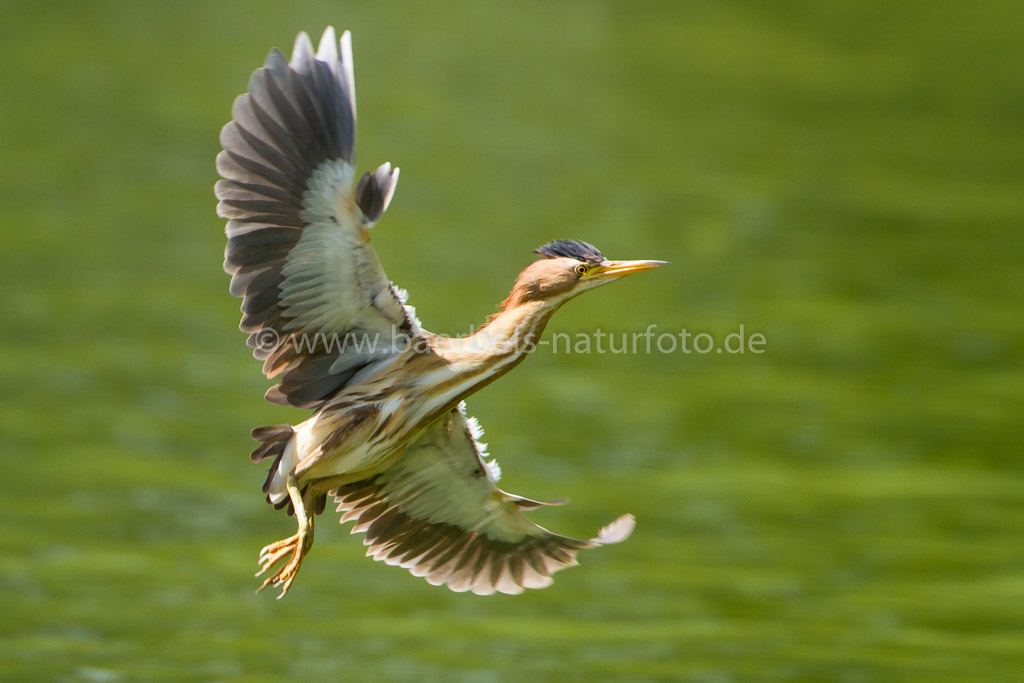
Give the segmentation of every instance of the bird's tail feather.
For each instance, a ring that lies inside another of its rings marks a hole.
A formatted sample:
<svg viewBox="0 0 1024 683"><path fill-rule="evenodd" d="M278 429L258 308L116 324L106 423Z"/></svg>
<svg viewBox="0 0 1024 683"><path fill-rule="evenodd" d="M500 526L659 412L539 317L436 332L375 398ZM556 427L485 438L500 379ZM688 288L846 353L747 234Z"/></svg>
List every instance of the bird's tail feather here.
<svg viewBox="0 0 1024 683"><path fill-rule="evenodd" d="M279 457L283 451L285 446L294 434L294 428L289 424L257 427L251 431L252 438L262 443L251 453L250 458L252 462L259 462L273 456Z"/></svg>
<svg viewBox="0 0 1024 683"><path fill-rule="evenodd" d="M251 453L250 458L252 462L259 462L273 457L274 459L268 470L268 475L263 486L262 490L267 496L267 502L272 504L278 510L286 507L289 515L294 515L294 507L289 497L285 497L277 502L271 500L271 487L277 474L286 450L295 433L293 426L289 424L274 425L258 427L252 430L251 437L262 443ZM326 495L319 495L312 503L310 511L314 516L323 512L326 506Z"/></svg>
<svg viewBox="0 0 1024 683"><path fill-rule="evenodd" d="M267 496L267 502L273 504L276 510L290 504L290 500L286 497L281 501L276 503L271 500L271 487L288 444L294 435L294 428L289 424L274 425L258 427L252 430L251 437L262 443L250 454L250 461L259 462L273 457L274 459L268 470L268 475L262 489Z"/></svg>

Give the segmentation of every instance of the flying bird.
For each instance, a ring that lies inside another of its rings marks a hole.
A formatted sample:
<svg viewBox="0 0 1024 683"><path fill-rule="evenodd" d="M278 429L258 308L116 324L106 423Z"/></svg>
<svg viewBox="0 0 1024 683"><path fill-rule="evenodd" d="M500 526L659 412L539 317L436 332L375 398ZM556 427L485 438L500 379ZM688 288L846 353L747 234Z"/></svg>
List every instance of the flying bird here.
<svg viewBox="0 0 1024 683"><path fill-rule="evenodd" d="M356 104L350 34L326 30L315 52L307 34L299 33L290 60L275 48L233 105L232 119L221 131L215 192L228 237L224 267L231 276L230 293L243 299L241 327L266 376L279 381L266 392L269 402L315 411L305 422L254 428L252 462L271 461L263 490L269 503L295 516L297 533L262 549L258 576L277 568L263 583L287 593L314 541L314 521L332 497L343 522L355 522L351 532L364 532L368 555L456 591L516 593L550 585L552 573L575 564L579 550L622 541L634 530L634 517L624 514L587 541L556 534L530 522L524 511L565 501L540 502L505 492L496 486L501 472L479 439L482 430L465 411L464 398L517 366L532 349L555 310L575 296L625 276L661 266L663 261L609 261L590 243L555 240L535 250L542 257L523 269L500 309L482 328L467 337L449 338L423 330L404 292L389 280L370 242L371 229L389 208L400 173L387 162L357 179L355 163Z"/></svg>

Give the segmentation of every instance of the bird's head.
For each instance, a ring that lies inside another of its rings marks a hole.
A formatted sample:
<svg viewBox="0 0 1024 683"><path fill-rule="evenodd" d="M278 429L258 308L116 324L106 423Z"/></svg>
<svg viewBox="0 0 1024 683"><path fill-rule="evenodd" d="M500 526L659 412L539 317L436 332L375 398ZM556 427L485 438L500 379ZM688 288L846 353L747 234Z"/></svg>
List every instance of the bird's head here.
<svg viewBox="0 0 1024 683"><path fill-rule="evenodd" d="M585 242L565 240L555 240L535 250L543 258L532 263L521 272L511 293L503 304L505 310L520 305L537 301L550 302L557 306L585 291L593 289L631 274L653 269L668 264L664 261L648 260L626 261L613 261L606 259L596 247Z"/></svg>

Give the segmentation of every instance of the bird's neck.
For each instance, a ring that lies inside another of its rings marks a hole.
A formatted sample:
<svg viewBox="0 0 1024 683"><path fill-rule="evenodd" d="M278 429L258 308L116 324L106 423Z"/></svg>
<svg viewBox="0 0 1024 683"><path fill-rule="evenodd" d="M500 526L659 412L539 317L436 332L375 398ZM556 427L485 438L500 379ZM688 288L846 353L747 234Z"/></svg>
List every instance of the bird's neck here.
<svg viewBox="0 0 1024 683"><path fill-rule="evenodd" d="M534 349L547 323L557 307L546 301L533 301L505 309L496 315L482 328L466 339L475 346L485 349L494 356L528 353Z"/></svg>
<svg viewBox="0 0 1024 683"><path fill-rule="evenodd" d="M418 377L413 391L418 418L409 423L426 424L449 411L468 396L506 373L517 365L534 349L547 322L558 306L548 302L529 302L505 309L474 334L462 338L429 337L431 354L410 353L404 372Z"/></svg>
<svg viewBox="0 0 1024 683"><path fill-rule="evenodd" d="M534 301L506 308L494 317L481 329L469 336L455 339L444 339L435 347L435 351L445 362L451 371L472 383L474 390L500 376L522 361L528 353L534 350L547 323L557 307L550 302Z"/></svg>

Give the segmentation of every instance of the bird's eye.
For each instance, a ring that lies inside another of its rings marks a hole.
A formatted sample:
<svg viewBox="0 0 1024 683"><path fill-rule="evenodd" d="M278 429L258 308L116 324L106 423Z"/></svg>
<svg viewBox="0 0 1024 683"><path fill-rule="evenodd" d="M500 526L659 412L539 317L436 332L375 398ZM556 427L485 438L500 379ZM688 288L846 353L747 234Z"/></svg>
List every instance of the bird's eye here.
<svg viewBox="0 0 1024 683"><path fill-rule="evenodd" d="M585 275L588 269L585 265L579 263L574 269L576 274L581 277Z"/></svg>

